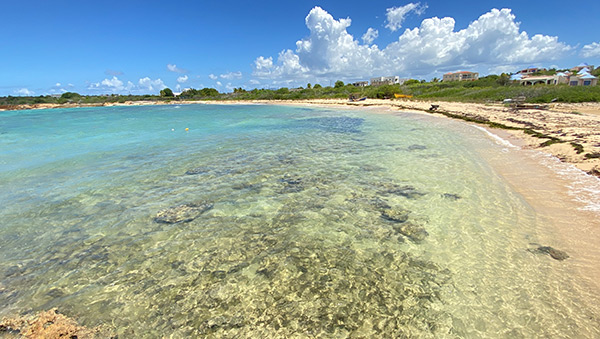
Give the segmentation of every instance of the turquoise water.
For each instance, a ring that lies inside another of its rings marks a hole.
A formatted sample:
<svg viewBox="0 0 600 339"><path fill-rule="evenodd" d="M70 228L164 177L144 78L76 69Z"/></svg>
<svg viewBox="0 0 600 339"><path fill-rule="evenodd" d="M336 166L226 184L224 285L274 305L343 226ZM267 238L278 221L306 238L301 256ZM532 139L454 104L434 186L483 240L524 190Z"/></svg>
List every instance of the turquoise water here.
<svg viewBox="0 0 600 339"><path fill-rule="evenodd" d="M87 326L107 325L122 337L458 337L599 337L598 315L569 272L569 260L559 261L531 252L544 228L537 213L490 166L481 154L500 150L482 131L464 124L412 114L381 115L366 112L280 106L222 106L186 105L65 109L0 112L0 281L0 316L57 308Z"/></svg>

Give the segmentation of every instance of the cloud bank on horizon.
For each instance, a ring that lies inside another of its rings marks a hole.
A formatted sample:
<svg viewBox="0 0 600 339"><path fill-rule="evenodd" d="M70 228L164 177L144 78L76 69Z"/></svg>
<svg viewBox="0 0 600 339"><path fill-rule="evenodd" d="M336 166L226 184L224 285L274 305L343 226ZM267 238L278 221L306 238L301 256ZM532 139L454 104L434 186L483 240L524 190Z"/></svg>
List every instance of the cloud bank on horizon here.
<svg viewBox="0 0 600 339"><path fill-rule="evenodd" d="M419 27L404 30L397 40L381 48L373 43L378 35L377 29L369 28L360 42L346 31L351 24L351 18L336 19L321 7L314 7L304 20L310 32L309 36L296 42L296 50L283 49L276 58L260 56L254 61L253 76L282 82L335 77L345 79L390 74L400 74L412 76L422 76L434 73L475 67L496 70L524 64L554 61L574 51L574 47L558 41L558 37L537 34L530 37L527 32L521 30L511 9L492 9L469 24L467 28L455 31L455 19L449 17L424 19ZM418 3L411 3L404 6L387 9L387 28L393 32L401 28L405 18L412 13L421 15L427 7ZM585 57L600 54L600 44L595 43L583 47L581 55Z"/></svg>

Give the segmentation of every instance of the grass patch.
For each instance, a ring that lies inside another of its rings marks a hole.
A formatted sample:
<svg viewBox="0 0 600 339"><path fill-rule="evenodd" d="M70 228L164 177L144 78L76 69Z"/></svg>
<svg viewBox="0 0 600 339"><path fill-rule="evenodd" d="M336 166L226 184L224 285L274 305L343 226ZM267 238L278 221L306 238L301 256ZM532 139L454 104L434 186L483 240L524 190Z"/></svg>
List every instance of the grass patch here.
<svg viewBox="0 0 600 339"><path fill-rule="evenodd" d="M577 154L580 154L584 152L584 150L583 145L579 144L580 143L571 142L570 144L572 145L575 150Z"/></svg>
<svg viewBox="0 0 600 339"><path fill-rule="evenodd" d="M587 159L596 159L600 158L600 152L591 152L593 153L588 153L583 156Z"/></svg>
<svg viewBox="0 0 600 339"><path fill-rule="evenodd" d="M540 143L540 147L546 147L555 144L559 143L563 143L566 142L556 138L553 138L551 139L546 141L541 144Z"/></svg>

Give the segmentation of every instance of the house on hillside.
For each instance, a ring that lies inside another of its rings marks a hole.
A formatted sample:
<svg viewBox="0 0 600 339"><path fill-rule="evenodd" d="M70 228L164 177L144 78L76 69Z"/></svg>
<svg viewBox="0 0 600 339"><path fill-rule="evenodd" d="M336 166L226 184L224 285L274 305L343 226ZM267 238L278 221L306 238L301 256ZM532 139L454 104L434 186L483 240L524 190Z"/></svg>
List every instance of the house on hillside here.
<svg viewBox="0 0 600 339"><path fill-rule="evenodd" d="M596 86L598 83L598 78L590 74L587 70L587 68L582 68L577 75L572 75L569 79L569 85L572 86Z"/></svg>
<svg viewBox="0 0 600 339"><path fill-rule="evenodd" d="M594 86L598 84L598 78L590 74L586 67L579 69L579 73L575 74L571 72L559 72L553 75L539 76L530 76L518 74L510 78L511 80L518 81L521 85L526 86L541 84L551 85L566 84L573 86Z"/></svg>
<svg viewBox="0 0 600 339"><path fill-rule="evenodd" d="M579 72L584 69L587 69L588 73L590 73L594 71L594 65L590 65L586 63L581 63L581 64L570 69L574 72Z"/></svg>
<svg viewBox="0 0 600 339"><path fill-rule="evenodd" d="M409 79L403 78L398 77L400 76L390 76L386 77L370 78L371 84L371 86L394 85L397 84L401 86L404 82L408 80Z"/></svg>
<svg viewBox="0 0 600 339"><path fill-rule="evenodd" d="M443 80L444 82L453 81L471 81L478 80L479 76L478 72L460 71L459 72L449 73L444 74L443 76Z"/></svg>
<svg viewBox="0 0 600 339"><path fill-rule="evenodd" d="M523 69L517 72L517 74L525 75L529 75L548 70L544 68L533 67L535 66L530 66L530 67Z"/></svg>
<svg viewBox="0 0 600 339"><path fill-rule="evenodd" d="M543 84L550 85L565 84L569 83L569 78L571 74L569 73L558 73L554 75L536 76L523 76L518 80L520 84L525 86L530 85Z"/></svg>

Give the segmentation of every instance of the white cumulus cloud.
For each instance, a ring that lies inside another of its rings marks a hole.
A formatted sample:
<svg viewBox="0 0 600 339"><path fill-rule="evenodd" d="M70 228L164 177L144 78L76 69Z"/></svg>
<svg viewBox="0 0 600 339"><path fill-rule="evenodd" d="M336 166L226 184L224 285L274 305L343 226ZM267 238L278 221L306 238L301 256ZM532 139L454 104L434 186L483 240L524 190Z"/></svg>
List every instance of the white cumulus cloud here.
<svg viewBox="0 0 600 339"><path fill-rule="evenodd" d="M420 3L410 3L404 6L388 8L386 11L387 23L386 27L392 31L396 31L401 28L407 14L414 12L419 15L423 14L426 9L427 9L427 5L420 6Z"/></svg>
<svg viewBox="0 0 600 339"><path fill-rule="evenodd" d="M167 69L172 72L179 73L187 73L189 72L185 69L179 68L174 64L167 64Z"/></svg>
<svg viewBox="0 0 600 339"><path fill-rule="evenodd" d="M584 46L583 47L581 51L581 56L585 58L598 57L600 57L600 43L596 42L592 43Z"/></svg>
<svg viewBox="0 0 600 339"><path fill-rule="evenodd" d="M134 84L129 81L126 84L115 76L110 79L106 78L100 82L93 83L89 84L88 89L106 91L114 93L118 93L126 91L130 91L134 88Z"/></svg>
<svg viewBox="0 0 600 339"><path fill-rule="evenodd" d="M208 77L212 80L217 80L218 78L219 77L213 74L209 74Z"/></svg>
<svg viewBox="0 0 600 339"><path fill-rule="evenodd" d="M130 81L125 82L114 76L115 77L105 79L99 82L89 84L87 88L98 92L115 93L133 93L142 94L155 93L167 87L161 79L152 80L152 79L148 77L140 78L136 84Z"/></svg>
<svg viewBox="0 0 600 339"><path fill-rule="evenodd" d="M27 96L31 96L35 94L34 92L26 88L20 88L22 89L15 90L14 93L18 95Z"/></svg>
<svg viewBox="0 0 600 339"><path fill-rule="evenodd" d="M182 76L181 76L177 78L177 82L179 83L183 83L187 82L188 78L188 76L186 75Z"/></svg>
<svg viewBox="0 0 600 339"><path fill-rule="evenodd" d="M378 30L369 27L367 31L362 37L363 42L366 44L370 44L377 38L379 34Z"/></svg>
<svg viewBox="0 0 600 339"><path fill-rule="evenodd" d="M159 91L167 87L163 82L161 79L152 80L152 79L148 77L144 77L144 78L139 79L138 83L140 89L144 89L152 92Z"/></svg>
<svg viewBox="0 0 600 339"><path fill-rule="evenodd" d="M346 31L352 21L348 18L336 19L320 7L315 7L308 14L305 21L310 32L309 36L296 42L296 50L287 49L280 52L275 62L273 57L259 56L254 62L253 75L258 78L285 81L307 79L348 79L390 74L418 76L454 69L466 68L473 69L477 67L485 68L534 63L558 59L573 48L561 42L555 37L537 34L530 37L527 32L521 31L510 9L493 9L477 18L465 29L455 31L455 20L450 17L440 18L434 17L423 20L419 27L405 30L397 40L382 48L376 45L363 44ZM415 8L424 8L417 3Z"/></svg>
<svg viewBox="0 0 600 339"><path fill-rule="evenodd" d="M225 74L221 74L219 78L231 80L232 79L238 79L242 78L242 72L238 71L236 72L230 72Z"/></svg>

